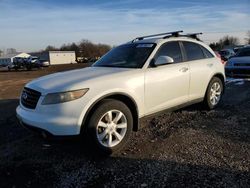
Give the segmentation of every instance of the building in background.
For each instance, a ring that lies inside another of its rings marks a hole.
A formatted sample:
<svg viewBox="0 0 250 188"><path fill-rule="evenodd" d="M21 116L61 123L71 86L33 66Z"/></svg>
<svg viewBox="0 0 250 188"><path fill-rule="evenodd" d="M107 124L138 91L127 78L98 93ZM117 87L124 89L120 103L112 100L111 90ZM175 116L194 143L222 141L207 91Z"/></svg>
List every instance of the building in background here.
<svg viewBox="0 0 250 188"><path fill-rule="evenodd" d="M49 61L51 65L64 64L69 64L76 63L76 58L75 51L49 51Z"/></svg>
<svg viewBox="0 0 250 188"><path fill-rule="evenodd" d="M35 53L31 53L32 56L37 56L42 61L49 61L50 63L50 65L68 64L76 63L76 58L75 51L49 51L47 52Z"/></svg>
<svg viewBox="0 0 250 188"><path fill-rule="evenodd" d="M30 54L17 52L16 53L8 54L1 57L0 58L0 66L6 66L13 63L14 58L18 57L21 58L26 58L30 57Z"/></svg>

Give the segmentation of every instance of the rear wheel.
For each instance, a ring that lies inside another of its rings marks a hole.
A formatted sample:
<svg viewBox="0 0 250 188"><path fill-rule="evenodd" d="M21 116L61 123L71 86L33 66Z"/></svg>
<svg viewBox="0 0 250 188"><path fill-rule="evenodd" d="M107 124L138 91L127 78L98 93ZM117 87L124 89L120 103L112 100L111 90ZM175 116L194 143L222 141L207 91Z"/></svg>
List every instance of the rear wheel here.
<svg viewBox="0 0 250 188"><path fill-rule="evenodd" d="M98 151L105 154L111 154L121 149L125 145L129 138L132 131L133 120L131 112L129 108L123 103L119 101L109 99L111 100L105 100L100 103L95 110L90 118L88 125L87 132L88 137L92 144L91 146L91 150Z"/></svg>
<svg viewBox="0 0 250 188"><path fill-rule="evenodd" d="M223 91L223 85L221 79L217 78L219 77L213 77L208 86L204 100L204 104L206 108L210 110L215 108L220 103Z"/></svg>

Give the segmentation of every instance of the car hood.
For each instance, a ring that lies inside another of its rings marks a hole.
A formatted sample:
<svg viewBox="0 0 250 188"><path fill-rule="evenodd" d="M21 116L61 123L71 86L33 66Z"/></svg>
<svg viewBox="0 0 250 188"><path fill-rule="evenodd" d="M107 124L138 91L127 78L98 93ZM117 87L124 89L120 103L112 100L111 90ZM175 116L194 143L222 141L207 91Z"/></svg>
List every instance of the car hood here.
<svg viewBox="0 0 250 188"><path fill-rule="evenodd" d="M247 57L233 57L228 60L228 62L235 63L249 63L250 65L250 56L245 56Z"/></svg>
<svg viewBox="0 0 250 188"><path fill-rule="evenodd" d="M97 79L103 79L103 77L108 76L113 76L122 72L128 71L133 69L120 68L100 67L90 67L86 68L68 71L56 73L49 75L41 77L30 82L25 86L39 91L43 94L51 93L56 92L61 92L71 90L82 89L87 86L83 83L85 83L90 80Z"/></svg>

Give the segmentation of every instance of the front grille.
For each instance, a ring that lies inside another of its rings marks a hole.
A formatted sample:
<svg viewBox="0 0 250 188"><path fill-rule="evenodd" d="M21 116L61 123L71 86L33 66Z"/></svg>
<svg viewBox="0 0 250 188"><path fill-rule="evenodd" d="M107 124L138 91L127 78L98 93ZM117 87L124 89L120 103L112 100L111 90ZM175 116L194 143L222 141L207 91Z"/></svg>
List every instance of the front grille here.
<svg viewBox="0 0 250 188"><path fill-rule="evenodd" d="M24 107L32 109L35 109L38 101L41 95L41 93L32 89L28 88L25 87L23 90L21 97L21 103Z"/></svg>

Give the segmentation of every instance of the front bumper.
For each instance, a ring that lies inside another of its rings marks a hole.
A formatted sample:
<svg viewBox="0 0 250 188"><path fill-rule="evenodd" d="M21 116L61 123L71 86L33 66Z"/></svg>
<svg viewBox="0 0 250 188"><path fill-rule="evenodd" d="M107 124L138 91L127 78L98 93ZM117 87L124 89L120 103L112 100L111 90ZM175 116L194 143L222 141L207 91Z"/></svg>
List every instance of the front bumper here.
<svg viewBox="0 0 250 188"><path fill-rule="evenodd" d="M25 123L18 118L17 118L20 125L29 130L35 133L36 133L44 138L48 138L55 137L55 135L53 135L49 132L43 129L41 129L37 127L32 126Z"/></svg>
<svg viewBox="0 0 250 188"><path fill-rule="evenodd" d="M17 117L20 123L20 124L25 125L42 130L48 134L55 136L68 136L79 135L80 133L80 127L78 124L79 117L81 112L77 113L74 109L73 113L69 113L68 109L63 110L64 108L60 110L55 110L57 109L59 105L54 105L54 108L49 105L45 105L41 108L39 110L39 107L34 110L28 109L24 107L20 104L17 108L16 111ZM62 106L66 107L66 106L70 107L72 105L67 104ZM46 109L47 107L48 109L47 111Z"/></svg>

